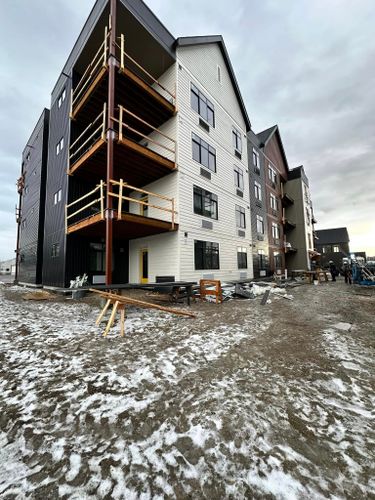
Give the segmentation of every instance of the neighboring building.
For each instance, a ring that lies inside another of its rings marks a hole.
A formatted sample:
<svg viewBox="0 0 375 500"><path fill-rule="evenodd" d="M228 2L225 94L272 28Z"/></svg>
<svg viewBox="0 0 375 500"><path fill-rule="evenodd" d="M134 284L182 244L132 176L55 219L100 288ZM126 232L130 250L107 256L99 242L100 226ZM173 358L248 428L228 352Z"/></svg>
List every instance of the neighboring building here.
<svg viewBox="0 0 375 500"><path fill-rule="evenodd" d="M288 172L288 179L283 188L283 222L286 233L285 238L286 266L289 271L302 269L307 270L311 270L311 260L317 254L314 250L314 223L316 222L313 215L313 210L309 186L309 182L302 165L293 169Z"/></svg>
<svg viewBox="0 0 375 500"><path fill-rule="evenodd" d="M281 139L280 133L277 125L257 134L259 142L259 147L263 154L264 158L264 202L267 213L267 223L269 250L269 274L280 274L285 272L285 249L284 242L285 228L283 222L282 200L283 190L283 185L287 181L289 168Z"/></svg>
<svg viewBox="0 0 375 500"><path fill-rule="evenodd" d="M352 252L351 256L353 254L355 259L359 259L364 263L368 262L367 261L366 252L362 251L358 251L360 252Z"/></svg>
<svg viewBox="0 0 375 500"><path fill-rule="evenodd" d="M337 228L321 230L316 230L316 249L321 255L320 264L324 267L328 266L329 262L333 261L337 267L342 267L342 258L350 258L349 241L349 236L346 226L341 228Z"/></svg>
<svg viewBox="0 0 375 500"><path fill-rule="evenodd" d="M17 209L18 236L16 280L21 283L42 284L42 278L45 205L49 125L49 109L44 109L23 151L22 158L21 176L18 180L17 184L19 196L19 205Z"/></svg>
<svg viewBox="0 0 375 500"><path fill-rule="evenodd" d="M252 253L254 277L259 278L270 275L270 264L269 259L270 251L269 247L268 210L268 205L266 197L266 160L260 145L261 144L257 135L251 129L247 135L247 143L249 166L249 179L252 233Z"/></svg>
<svg viewBox="0 0 375 500"><path fill-rule="evenodd" d="M11 259L9 260L0 262L0 274L3 275L15 275L16 265L16 259Z"/></svg>
<svg viewBox="0 0 375 500"><path fill-rule="evenodd" d="M27 195L22 191L21 220L34 216L31 234L22 222L19 233L19 280L65 287L73 277L87 273L92 282L122 283L155 281L162 278L181 280L211 278L239 280L253 277L248 167L246 134L250 129L250 123L222 37L218 36L174 38L141 0L97 0L52 92L48 142L46 133L39 135L33 151L45 151L48 143L47 179L43 178L43 159L38 164L41 170L35 189L35 204L26 205ZM273 131L260 146L279 173L286 179L286 162L278 132ZM282 228L273 248L272 263L282 242ZM281 206L272 217L281 226ZM45 221L40 209L45 193ZM283 260L281 255L277 267L281 269ZM33 172L29 162L26 173ZM38 253L43 244L43 257Z"/></svg>

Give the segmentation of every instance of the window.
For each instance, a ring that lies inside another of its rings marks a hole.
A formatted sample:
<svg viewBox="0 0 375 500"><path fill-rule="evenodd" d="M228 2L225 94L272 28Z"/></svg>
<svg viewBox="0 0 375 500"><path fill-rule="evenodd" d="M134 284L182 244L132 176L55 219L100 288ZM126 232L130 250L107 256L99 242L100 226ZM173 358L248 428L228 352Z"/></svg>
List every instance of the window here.
<svg viewBox="0 0 375 500"><path fill-rule="evenodd" d="M219 269L219 245L218 243L195 240L194 244L195 262L195 270L208 269Z"/></svg>
<svg viewBox="0 0 375 500"><path fill-rule="evenodd" d="M239 131L235 128L233 128L232 131L232 140L235 151L242 153L242 140L240 131Z"/></svg>
<svg viewBox="0 0 375 500"><path fill-rule="evenodd" d="M280 229L278 224L274 222L272 222L272 237L275 239L279 239L280 237Z"/></svg>
<svg viewBox="0 0 375 500"><path fill-rule="evenodd" d="M201 164L210 170L216 173L216 150L203 140L199 138L196 134L192 133L192 151L193 159Z"/></svg>
<svg viewBox="0 0 375 500"><path fill-rule="evenodd" d="M272 183L276 184L277 180L277 174L275 170L269 164L268 171L268 176Z"/></svg>
<svg viewBox="0 0 375 500"><path fill-rule="evenodd" d="M55 258L56 257L59 255L60 246L59 243L54 243L56 244L52 244L51 251L51 257Z"/></svg>
<svg viewBox="0 0 375 500"><path fill-rule="evenodd" d="M27 162L30 158L31 154L29 151L26 156L26 160Z"/></svg>
<svg viewBox="0 0 375 500"><path fill-rule="evenodd" d="M240 189L242 192L244 189L244 185L243 172L241 168L237 166L234 166L234 179L236 188Z"/></svg>
<svg viewBox="0 0 375 500"><path fill-rule="evenodd" d="M191 84L191 103L192 109L198 113L207 123L214 127L215 127L214 107L212 103L207 99L203 93L199 91L197 87L193 84Z"/></svg>
<svg viewBox="0 0 375 500"><path fill-rule="evenodd" d="M246 221L245 210L244 208L237 205L235 206L236 218L236 225L237 227L245 229L246 227Z"/></svg>
<svg viewBox="0 0 375 500"><path fill-rule="evenodd" d="M333 245L333 252L336 253L340 252L340 249L338 245Z"/></svg>
<svg viewBox="0 0 375 500"><path fill-rule="evenodd" d="M260 269L265 269L266 267L266 256L265 251L261 249L262 250L258 250L259 268Z"/></svg>
<svg viewBox="0 0 375 500"><path fill-rule="evenodd" d="M257 233L262 234L264 234L264 221L262 216L258 215L256 217L256 221Z"/></svg>
<svg viewBox="0 0 375 500"><path fill-rule="evenodd" d="M254 147L253 150L253 164L255 169L260 170L260 162L259 153Z"/></svg>
<svg viewBox="0 0 375 500"><path fill-rule="evenodd" d="M58 99L58 108L61 108L62 104L65 100L66 96L66 89L64 88L60 95Z"/></svg>
<svg viewBox="0 0 375 500"><path fill-rule="evenodd" d="M62 189L59 189L58 191L54 193L53 198L53 204L55 205L59 202L61 201L62 197Z"/></svg>
<svg viewBox="0 0 375 500"><path fill-rule="evenodd" d="M89 243L89 261L90 271L95 272L105 272L105 243Z"/></svg>
<svg viewBox="0 0 375 500"><path fill-rule="evenodd" d="M56 147L56 155L60 155L59 154L62 150L64 146L64 139L63 136L57 144Z"/></svg>
<svg viewBox="0 0 375 500"><path fill-rule="evenodd" d="M254 184L255 194L255 198L260 201L262 200L262 196L261 185L259 182L255 181Z"/></svg>
<svg viewBox="0 0 375 500"><path fill-rule="evenodd" d="M281 252L274 252L274 261L275 269L280 269L282 266L282 257L280 253Z"/></svg>
<svg viewBox="0 0 375 500"><path fill-rule="evenodd" d="M27 226L27 222L25 218L23 221L22 219L22 224L21 225L24 230Z"/></svg>
<svg viewBox="0 0 375 500"><path fill-rule="evenodd" d="M238 247L237 250L237 255L238 269L247 269L247 251L246 247Z"/></svg>
<svg viewBox="0 0 375 500"><path fill-rule="evenodd" d="M270 205L271 209L275 210L276 212L278 209L278 202L276 197L272 192L270 195Z"/></svg>
<svg viewBox="0 0 375 500"><path fill-rule="evenodd" d="M310 225L311 221L310 212L308 208L306 206L306 217L307 225Z"/></svg>
<svg viewBox="0 0 375 500"><path fill-rule="evenodd" d="M218 219L218 196L197 186L194 186L194 213L196 214L215 219Z"/></svg>
<svg viewBox="0 0 375 500"><path fill-rule="evenodd" d="M312 240L310 232L308 235L308 248L310 249L314 248L312 246Z"/></svg>

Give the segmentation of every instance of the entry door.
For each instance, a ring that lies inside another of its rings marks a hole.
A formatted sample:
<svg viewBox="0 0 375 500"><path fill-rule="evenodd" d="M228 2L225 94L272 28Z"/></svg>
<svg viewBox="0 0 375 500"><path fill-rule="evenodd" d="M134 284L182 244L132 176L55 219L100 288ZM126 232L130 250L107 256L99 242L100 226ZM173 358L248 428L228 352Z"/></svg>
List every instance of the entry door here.
<svg viewBox="0 0 375 500"><path fill-rule="evenodd" d="M141 283L148 283L148 249L144 249L140 250L140 271Z"/></svg>

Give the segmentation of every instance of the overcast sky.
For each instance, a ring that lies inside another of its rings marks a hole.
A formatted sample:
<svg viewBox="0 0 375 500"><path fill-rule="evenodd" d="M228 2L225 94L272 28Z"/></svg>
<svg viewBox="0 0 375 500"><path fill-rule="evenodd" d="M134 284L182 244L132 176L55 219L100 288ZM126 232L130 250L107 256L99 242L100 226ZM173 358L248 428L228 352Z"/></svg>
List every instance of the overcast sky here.
<svg viewBox="0 0 375 500"><path fill-rule="evenodd" d="M348 226L352 251L364 250L375 256L375 35L375 1L368 0L146 0L149 6L174 36L222 34L227 46L254 131L258 132L275 124L279 125L290 168L303 164L309 177L318 229ZM17 199L15 182L20 173L21 153L43 108L50 106L50 93L95 0L1 0L0 38L0 184L2 189L0 199L0 259L12 258L14 254L16 229L14 210Z"/></svg>

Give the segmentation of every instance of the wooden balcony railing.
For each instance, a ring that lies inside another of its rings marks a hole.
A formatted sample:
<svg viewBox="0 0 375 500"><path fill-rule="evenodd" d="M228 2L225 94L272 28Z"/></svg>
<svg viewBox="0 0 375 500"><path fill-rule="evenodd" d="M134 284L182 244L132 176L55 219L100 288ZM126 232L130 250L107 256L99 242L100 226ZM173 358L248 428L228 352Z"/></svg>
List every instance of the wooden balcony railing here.
<svg viewBox="0 0 375 500"><path fill-rule="evenodd" d="M173 231L175 227L175 200L172 198L136 187L132 186L120 179L120 181L111 180L110 182L112 186L118 186L118 193L109 192L109 195L117 199L118 202L115 211L117 208L117 219L121 221L123 212L123 201L126 201L137 204L141 207L153 208L154 209L169 213L171 214L171 227ZM124 195L124 189L139 193L144 196L144 195L166 201L170 203L170 207L162 206L151 203L141 198L137 198Z"/></svg>
<svg viewBox="0 0 375 500"><path fill-rule="evenodd" d="M119 119L113 117L113 120L119 124L118 138L121 143L125 138L126 140L125 133L127 132L139 137L141 142L142 140L147 144L142 144L152 151L166 157L175 163L176 161L177 142L159 129L154 127L149 123L139 117L135 114L119 104L118 111L119 109ZM130 125L126 117L130 117L134 120L138 122L152 130L158 138L157 140L149 135L146 135ZM154 148L149 147L149 143L154 144ZM159 142L164 139L165 143Z"/></svg>
<svg viewBox="0 0 375 500"><path fill-rule="evenodd" d="M133 58L125 51L125 37L122 33L118 38L121 43L115 43L120 52L120 72L125 72L129 60L136 68L140 70L141 74L146 77L146 81L143 77L142 79L148 86L151 81L154 89L165 98L175 105L176 103L176 91L172 92L165 87L144 68Z"/></svg>
<svg viewBox="0 0 375 500"><path fill-rule="evenodd" d="M79 161L98 141L105 142L106 138L106 117L107 113L106 108L106 103L104 103L102 112L94 119L71 145L69 151L69 163L71 167Z"/></svg>
<svg viewBox="0 0 375 500"><path fill-rule="evenodd" d="M96 215L100 214L100 219L105 220L105 211L104 207L105 195L105 184L102 180L93 190L70 203L65 206L66 233L71 219L73 224L79 220L81 220L90 217L90 215ZM82 219L76 218L81 213ZM74 212L71 212L72 207L74 207Z"/></svg>
<svg viewBox="0 0 375 500"><path fill-rule="evenodd" d="M134 203L139 206L144 208L150 208L170 214L169 220L159 219L171 224L171 230L175 230L176 221L175 200L169 197L133 186L120 179L119 181L114 180L110 180L110 189L109 196L113 197L115 201L112 208L117 214L117 220L126 220L126 214L135 215L140 215L131 211L130 203ZM107 208L105 207L106 187L105 181L101 181L93 190L70 203L66 205L65 209L66 231L68 234L70 226L76 225L84 221L88 222L91 218L93 223L105 219ZM166 202L164 206L149 201L148 197L155 198ZM144 197L138 198L125 194L131 192L140 193ZM144 211L142 216L152 219L158 219L158 217L152 217ZM146 194L148 201L145 201Z"/></svg>
<svg viewBox="0 0 375 500"><path fill-rule="evenodd" d="M104 39L102 43L74 89L71 92L71 111L70 115L73 119L79 108L85 99L86 94L88 95L92 89L101 78L107 70L108 56L109 52L108 41L110 33L107 26L105 28Z"/></svg>

